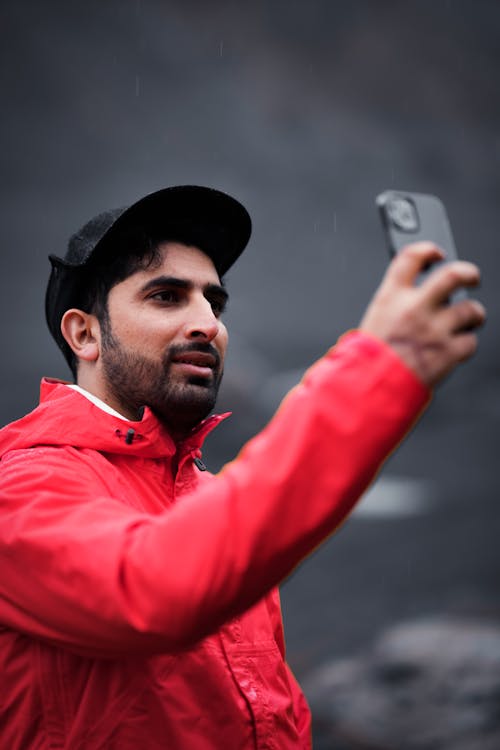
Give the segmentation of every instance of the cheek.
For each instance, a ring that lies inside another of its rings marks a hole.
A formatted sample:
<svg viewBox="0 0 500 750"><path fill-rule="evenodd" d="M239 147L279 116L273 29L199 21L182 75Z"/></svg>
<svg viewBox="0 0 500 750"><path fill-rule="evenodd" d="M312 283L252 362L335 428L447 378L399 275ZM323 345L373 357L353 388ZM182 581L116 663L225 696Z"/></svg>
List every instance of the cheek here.
<svg viewBox="0 0 500 750"><path fill-rule="evenodd" d="M126 349L149 348L153 343L154 336L152 336L152 331L151 327L141 326L137 320L128 320L122 317L113 327L113 333L116 339L120 341L121 345Z"/></svg>
<svg viewBox="0 0 500 750"><path fill-rule="evenodd" d="M176 321L167 319L164 314L156 314L150 310L146 310L140 306L130 306L124 309L116 305L114 309L110 307L110 315L111 329L114 336L124 348L146 353L154 356L158 353L163 354L166 348L175 337L177 329Z"/></svg>

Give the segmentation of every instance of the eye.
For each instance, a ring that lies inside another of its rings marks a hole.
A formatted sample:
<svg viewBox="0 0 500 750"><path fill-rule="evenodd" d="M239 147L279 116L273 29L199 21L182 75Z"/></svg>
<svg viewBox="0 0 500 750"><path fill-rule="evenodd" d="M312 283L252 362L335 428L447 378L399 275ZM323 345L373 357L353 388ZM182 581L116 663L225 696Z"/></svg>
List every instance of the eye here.
<svg viewBox="0 0 500 750"><path fill-rule="evenodd" d="M216 317L220 317L225 311L227 307L227 300L222 298L207 298L211 306L213 312Z"/></svg>
<svg viewBox="0 0 500 750"><path fill-rule="evenodd" d="M164 289L156 292L148 298L165 304L171 304L175 303L179 301L179 291L172 289Z"/></svg>

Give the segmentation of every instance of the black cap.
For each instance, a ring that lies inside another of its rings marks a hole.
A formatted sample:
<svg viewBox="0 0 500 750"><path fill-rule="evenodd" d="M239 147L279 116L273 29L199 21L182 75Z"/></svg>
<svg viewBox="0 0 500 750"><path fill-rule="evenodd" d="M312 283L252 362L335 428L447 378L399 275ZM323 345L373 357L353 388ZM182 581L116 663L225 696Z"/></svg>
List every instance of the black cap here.
<svg viewBox="0 0 500 750"><path fill-rule="evenodd" d="M66 310L78 305L86 271L97 263L117 256L124 249L119 242L113 242L114 238L121 236L130 228L141 229L154 238L177 241L197 247L210 257L218 273L222 277L246 247L251 233L251 222L248 212L237 200L222 192L211 188L198 186L173 186L151 193L128 207L106 211L93 218L71 237L64 259L53 255L49 256L52 267L47 289L45 303L46 318L49 330L69 363L71 358L71 351L60 330L61 320Z"/></svg>

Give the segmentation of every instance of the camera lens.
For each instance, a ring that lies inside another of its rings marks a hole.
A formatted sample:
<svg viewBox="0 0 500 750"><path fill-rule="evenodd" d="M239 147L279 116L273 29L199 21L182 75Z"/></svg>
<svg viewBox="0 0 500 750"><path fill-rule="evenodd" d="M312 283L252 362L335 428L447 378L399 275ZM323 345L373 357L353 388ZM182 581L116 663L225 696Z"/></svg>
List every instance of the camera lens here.
<svg viewBox="0 0 500 750"><path fill-rule="evenodd" d="M397 228L405 232L415 232L418 228L418 219L415 207L409 199L401 197L398 197L391 200L387 209L390 219Z"/></svg>

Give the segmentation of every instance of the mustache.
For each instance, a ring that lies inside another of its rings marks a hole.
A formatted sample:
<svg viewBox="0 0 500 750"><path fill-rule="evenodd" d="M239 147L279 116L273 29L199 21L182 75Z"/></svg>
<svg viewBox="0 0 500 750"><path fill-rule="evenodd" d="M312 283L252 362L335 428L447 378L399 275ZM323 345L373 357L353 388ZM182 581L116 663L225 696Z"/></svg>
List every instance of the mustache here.
<svg viewBox="0 0 500 750"><path fill-rule="evenodd" d="M218 371L220 370L221 362L221 358L218 351L212 344L208 343L194 342L194 343L183 345L172 345L167 351L164 360L166 366L170 365L173 359L181 355L197 352L211 355L214 359L215 365L214 369Z"/></svg>

